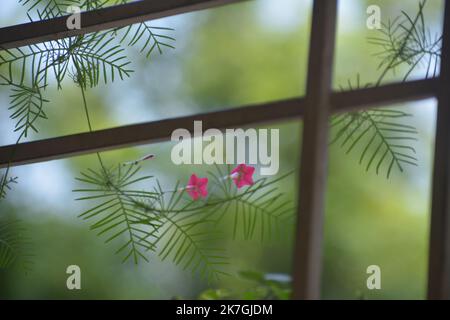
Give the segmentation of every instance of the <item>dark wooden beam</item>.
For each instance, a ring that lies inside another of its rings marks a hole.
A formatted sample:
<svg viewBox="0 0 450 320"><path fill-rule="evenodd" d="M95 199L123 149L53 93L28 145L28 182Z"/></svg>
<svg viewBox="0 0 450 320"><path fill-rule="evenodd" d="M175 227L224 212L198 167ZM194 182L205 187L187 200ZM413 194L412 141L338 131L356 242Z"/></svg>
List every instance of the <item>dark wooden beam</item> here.
<svg viewBox="0 0 450 320"><path fill-rule="evenodd" d="M303 116L305 105L305 99L301 98L272 102L258 105L246 106L215 112L138 124L114 128L47 139L0 147L0 168L5 167L9 164L14 166L56 159L102 151L169 140L173 130L182 127L191 128L194 120L203 120L208 128L230 128L261 123L267 123L291 119L297 120ZM333 112L342 112L372 107L383 106L390 103L414 100L436 96L438 80L433 80L422 80L399 84L393 84L375 88L357 90L348 92L334 93L330 96Z"/></svg>
<svg viewBox="0 0 450 320"><path fill-rule="evenodd" d="M81 13L81 24L82 28L78 30L68 30L66 25L67 17L60 17L47 20L28 23L2 28L0 30L0 48L7 49L29 45L62 38L130 25L136 23L194 11L206 9L246 0L144 0L85 12Z"/></svg>
<svg viewBox="0 0 450 320"><path fill-rule="evenodd" d="M322 263L323 221L327 174L329 118L331 114L331 92L334 48L335 43L337 12L337 0L315 0L313 7L308 73L306 103L303 132L303 140L301 150L301 163L299 179L298 211L294 258L293 283L293 299L320 299Z"/></svg>
<svg viewBox="0 0 450 320"><path fill-rule="evenodd" d="M440 82L438 78L432 79L409 81L405 83L395 83L377 87L361 89L332 94L331 101L333 111L338 113L342 112L357 111L369 107L385 106L389 104L402 103L435 97L439 89Z"/></svg>
<svg viewBox="0 0 450 320"><path fill-rule="evenodd" d="M214 112L182 117L120 127L59 137L7 146L0 147L0 168L10 165L14 166L91 153L97 151L102 151L169 140L173 131L179 128L186 128L192 132L194 121L198 120L203 122L203 129L243 127L253 124L268 122L275 120L292 119L302 115L302 109L303 99L292 99L283 101L269 103Z"/></svg>
<svg viewBox="0 0 450 320"><path fill-rule="evenodd" d="M429 299L450 299L450 89L450 0L445 1L445 16L441 65L441 77L442 85L438 97L438 106L435 149L434 168L432 190L432 201L431 220L429 244L428 289L427 295Z"/></svg>

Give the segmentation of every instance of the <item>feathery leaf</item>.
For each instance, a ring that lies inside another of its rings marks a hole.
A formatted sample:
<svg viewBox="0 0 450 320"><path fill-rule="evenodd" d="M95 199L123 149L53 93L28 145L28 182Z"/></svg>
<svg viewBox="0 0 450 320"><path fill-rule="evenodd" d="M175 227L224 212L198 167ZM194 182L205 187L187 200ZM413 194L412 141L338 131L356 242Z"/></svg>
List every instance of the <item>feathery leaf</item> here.
<svg viewBox="0 0 450 320"><path fill-rule="evenodd" d="M27 272L31 271L32 261L32 257L29 238L27 237L25 228L20 220L2 217L0 220L0 269L10 268L16 266Z"/></svg>

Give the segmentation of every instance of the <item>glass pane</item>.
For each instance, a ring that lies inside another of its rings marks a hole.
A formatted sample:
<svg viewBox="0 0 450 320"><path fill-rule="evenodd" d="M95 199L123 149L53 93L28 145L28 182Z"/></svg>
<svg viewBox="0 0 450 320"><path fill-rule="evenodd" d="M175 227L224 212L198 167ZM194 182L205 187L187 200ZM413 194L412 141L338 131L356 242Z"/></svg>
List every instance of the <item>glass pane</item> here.
<svg viewBox="0 0 450 320"><path fill-rule="evenodd" d="M337 90L343 89L347 90L359 87L374 86L387 83L428 78L439 75L439 68L443 14L443 1L438 0L424 1L339 1L339 16L335 63L335 74L333 86Z"/></svg>
<svg viewBox="0 0 450 320"><path fill-rule="evenodd" d="M107 59L111 63L117 58L124 56L123 62L131 62L125 69L135 70L121 82L118 69L106 64L107 85L104 84L103 63L98 76L98 86L88 87L95 80L85 77L89 82L86 96L90 106L92 127L96 129L181 116L301 96L304 92L309 36L309 16L311 1L284 0L280 1L265 0L244 2L213 9L147 22L151 35L148 45L146 32L135 45L133 35L145 32L138 25L126 34L126 29L113 36L113 42L120 42L124 50ZM42 106L50 121L37 120L39 134L30 133L30 137L36 139L87 131L88 127L83 109L83 102L79 86L74 84L76 70L71 57L67 65L67 72L59 75L65 79L61 84L63 90L58 90L53 70L49 69L48 86L42 92L45 99L50 100ZM20 80L23 58L13 64L14 77ZM64 54L51 52L49 60L59 56L60 66L66 66ZM0 97L7 103L11 91L6 87L2 87ZM0 138L2 144L15 142L14 136L6 134ZM7 13L26 12L18 3ZM8 64L0 65L1 72L8 72ZM112 83L111 69L115 69L115 79ZM14 126L16 122L12 121L1 126ZM26 71L26 81L32 72ZM12 57L3 52L6 60ZM77 58L83 54L78 52L73 57ZM26 61L31 65L31 58Z"/></svg>
<svg viewBox="0 0 450 320"><path fill-rule="evenodd" d="M335 125L332 136L335 140L330 151L330 164L325 233L325 261L323 273L323 298L330 299L340 298L347 299L424 299L426 295L429 217L435 125L436 101L432 99L403 105L395 105L384 108L343 115L334 119ZM372 277L376 271L369 266L380 267L380 290L375 286L377 282Z"/></svg>
<svg viewBox="0 0 450 320"><path fill-rule="evenodd" d="M291 173L298 165L300 130L299 122L247 128L256 132L258 141L249 139L243 148L235 145L236 158L243 151L247 167L254 167L253 186L247 179L239 189L236 181L240 175L229 177L237 163L217 166L204 164L175 164L174 148L181 145L177 141L101 153L105 175L96 154L12 168L12 174L19 177L18 183L9 190L6 200L0 202L0 229L8 219L20 219L33 246L32 271L28 275L15 265L0 271L0 297L11 299L81 298L86 299L140 299L205 298L288 299L290 292L290 286L296 199L296 173ZM126 232L115 238L121 229L130 230L125 221L121 223L125 208L132 225L136 243L149 244L140 239L157 224L158 232L147 240L155 245L154 251L147 251L145 246L138 245L138 250L143 256L137 256L138 264L134 265L134 255L128 256L131 246L127 244L131 236ZM196 190L185 189L192 181L192 174L208 178L207 197L193 200ZM68 290L66 269L73 264L81 268L81 290ZM133 177L120 182L118 176L125 178L125 173L138 167L142 168ZM155 155L154 159L144 160L136 165L132 162L149 154ZM254 141L257 147L258 164L253 163ZM204 141L202 151L205 162L209 143ZM192 144L191 163L198 155L198 150ZM150 175L154 177L126 185L136 179ZM270 167L275 170L268 175L261 170ZM153 212L157 213L156 219L149 220ZM262 154L272 161L262 161ZM268 136L269 142L266 146L264 134ZM73 200L83 197L94 197L84 200ZM229 133L224 139L231 142ZM81 217L76 216L93 209ZM117 252L124 244L126 249ZM164 199L163 203L155 198Z"/></svg>

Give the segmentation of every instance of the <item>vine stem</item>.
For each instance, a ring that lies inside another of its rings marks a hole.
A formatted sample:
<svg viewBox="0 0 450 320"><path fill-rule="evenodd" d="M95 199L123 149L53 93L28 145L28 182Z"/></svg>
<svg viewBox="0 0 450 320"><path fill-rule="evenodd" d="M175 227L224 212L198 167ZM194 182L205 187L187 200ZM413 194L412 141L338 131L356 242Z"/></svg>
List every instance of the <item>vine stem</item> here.
<svg viewBox="0 0 450 320"><path fill-rule="evenodd" d="M85 90L82 83L79 83L82 96L84 110L88 126L90 132L94 131L93 130L88 106L86 96ZM105 167L100 153L98 152L96 152L97 157L99 161L101 167L105 174L106 174L107 171Z"/></svg>
<svg viewBox="0 0 450 320"><path fill-rule="evenodd" d="M389 71L395 66L395 62L401 55L401 54L406 47L409 39L413 33L413 32L418 21L419 20L427 1L428 0L424 0L423 2L419 4L419 11L414 19L411 24L412 24L411 29L407 30L407 34L405 38L398 51L391 60L389 64L386 66L376 82L375 87L380 87L381 83Z"/></svg>

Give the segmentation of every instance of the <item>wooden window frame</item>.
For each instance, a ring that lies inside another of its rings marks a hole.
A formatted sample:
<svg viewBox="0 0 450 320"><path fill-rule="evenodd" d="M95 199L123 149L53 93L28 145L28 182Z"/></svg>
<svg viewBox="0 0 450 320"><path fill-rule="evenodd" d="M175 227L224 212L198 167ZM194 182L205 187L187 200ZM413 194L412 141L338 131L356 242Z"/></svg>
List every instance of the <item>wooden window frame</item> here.
<svg viewBox="0 0 450 320"><path fill-rule="evenodd" d="M301 165L309 170L300 170L299 183L298 225L295 240L293 279L293 299L319 299L321 286L324 203L327 169L327 158L328 121L331 114L395 103L436 97L438 101L438 108L432 190L432 203L429 246L428 281L427 299L450 299L450 62L450 0L445 0L445 7L441 72L438 78L419 80L345 92L332 92L331 85L336 34L337 0L314 0L307 81L307 91L305 97L241 107L220 111L162 120L64 136L0 147L0 168L65 158L72 156L168 140L173 130L182 127L193 131L193 120L202 120L204 128L232 128L292 119L304 119ZM82 13L83 29L67 31L64 17L0 28L0 48L8 49L111 28L124 26L138 22L240 2L247 0L146 0Z"/></svg>

